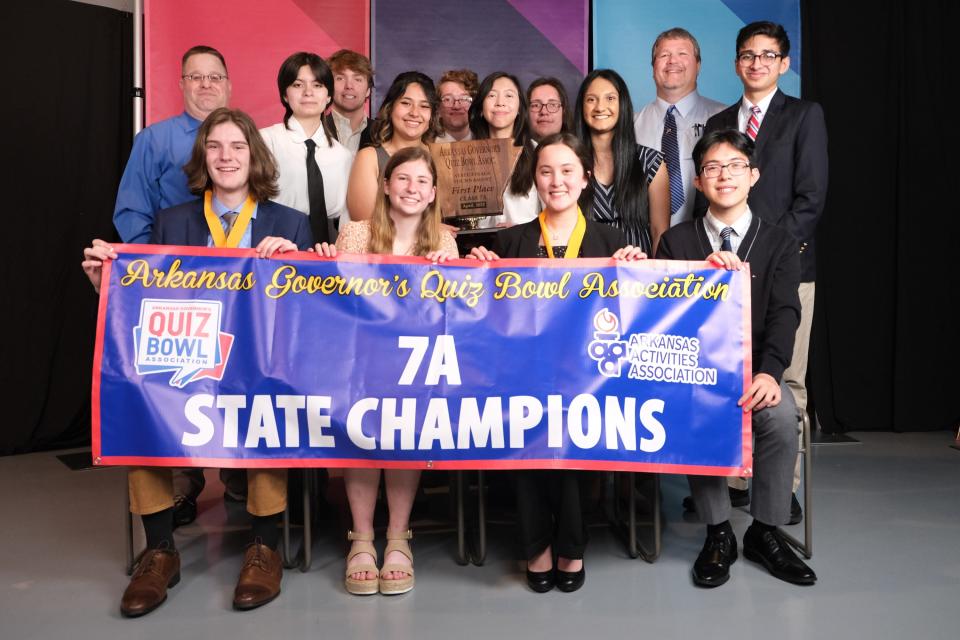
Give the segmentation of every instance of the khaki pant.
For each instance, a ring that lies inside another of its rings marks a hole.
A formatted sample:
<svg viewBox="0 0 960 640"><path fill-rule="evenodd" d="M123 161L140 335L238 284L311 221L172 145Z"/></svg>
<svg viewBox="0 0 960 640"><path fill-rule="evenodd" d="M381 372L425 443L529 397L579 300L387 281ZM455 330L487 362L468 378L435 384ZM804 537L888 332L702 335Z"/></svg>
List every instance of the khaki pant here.
<svg viewBox="0 0 960 640"><path fill-rule="evenodd" d="M174 486L172 469L159 467L129 467L128 472L128 484L130 499L130 509L133 514L146 515L173 507ZM279 513L286 509L287 469L247 469L247 511L256 516L267 516Z"/></svg>
<svg viewBox="0 0 960 640"><path fill-rule="evenodd" d="M795 342L790 366L785 371L783 375L783 381L791 391L797 407L806 411L808 394L806 386L806 375L815 296L815 282L801 282L798 291L801 307L801 318L795 337ZM801 484L801 464L798 456L794 471L793 490L795 494ZM731 488L746 490L748 486L747 480L737 477L730 477L728 483ZM802 448L802 431L800 437L800 445Z"/></svg>

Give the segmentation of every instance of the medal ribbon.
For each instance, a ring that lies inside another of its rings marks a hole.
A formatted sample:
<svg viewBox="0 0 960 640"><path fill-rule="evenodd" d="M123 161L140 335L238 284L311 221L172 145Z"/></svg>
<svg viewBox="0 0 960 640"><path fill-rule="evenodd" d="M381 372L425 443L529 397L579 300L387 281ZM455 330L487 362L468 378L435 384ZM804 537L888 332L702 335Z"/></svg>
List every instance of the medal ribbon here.
<svg viewBox="0 0 960 640"><path fill-rule="evenodd" d="M237 248L251 220L253 211L256 202L249 195L246 199L228 237L225 233L219 216L213 211L211 190L206 190L204 194L204 214L215 248Z"/></svg>
<svg viewBox="0 0 960 640"><path fill-rule="evenodd" d="M579 254L586 227L585 218L578 206L578 218L575 226L568 240L565 256L569 258L576 258ZM538 216L542 237L547 254L550 259L554 258L553 249L549 239L549 235L545 219L547 218L544 210Z"/></svg>

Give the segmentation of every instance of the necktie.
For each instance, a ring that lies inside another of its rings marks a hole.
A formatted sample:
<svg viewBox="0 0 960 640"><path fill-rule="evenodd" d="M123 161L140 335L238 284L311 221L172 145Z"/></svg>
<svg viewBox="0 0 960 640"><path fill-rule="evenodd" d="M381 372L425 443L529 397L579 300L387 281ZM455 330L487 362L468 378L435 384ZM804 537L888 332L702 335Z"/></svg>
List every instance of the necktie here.
<svg viewBox="0 0 960 640"><path fill-rule="evenodd" d="M222 220L227 223L225 230L225 236L229 237L238 216L238 212L231 212L233 211L222 214Z"/></svg>
<svg viewBox="0 0 960 640"><path fill-rule="evenodd" d="M733 232L734 231L732 227L726 227L721 230L720 235L722 240L720 250L723 251L732 252L733 250L730 238Z"/></svg>
<svg viewBox="0 0 960 640"><path fill-rule="evenodd" d="M683 204L685 199L681 172L675 115L677 111L675 106L671 105L665 115L661 145L667 166L670 191L670 209L671 215L675 214Z"/></svg>
<svg viewBox="0 0 960 640"><path fill-rule="evenodd" d="M329 242L329 233L322 174L315 160L316 142L312 139L307 139L305 143L307 147L306 162L309 205L309 218L314 241L318 243Z"/></svg>
<svg viewBox="0 0 960 640"><path fill-rule="evenodd" d="M747 124L746 134L753 140L755 141L760 127L760 123L759 116L762 110L757 106L753 106L751 109L751 116Z"/></svg>

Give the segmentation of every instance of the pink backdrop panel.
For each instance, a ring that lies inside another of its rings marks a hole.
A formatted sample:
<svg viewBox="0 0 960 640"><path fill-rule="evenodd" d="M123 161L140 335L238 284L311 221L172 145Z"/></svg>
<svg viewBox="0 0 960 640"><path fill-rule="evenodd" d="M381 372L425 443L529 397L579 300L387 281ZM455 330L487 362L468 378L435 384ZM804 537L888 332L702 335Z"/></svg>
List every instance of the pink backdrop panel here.
<svg viewBox="0 0 960 640"><path fill-rule="evenodd" d="M214 47L224 54L232 84L231 106L248 112L261 127L280 121L283 114L276 86L276 78L281 62L291 53L302 50L311 51L326 57L338 49L347 48L369 55L370 41L369 0L218 0L146 0L144 6L146 125L182 112L182 96L178 87L181 55L192 46L202 44Z"/></svg>

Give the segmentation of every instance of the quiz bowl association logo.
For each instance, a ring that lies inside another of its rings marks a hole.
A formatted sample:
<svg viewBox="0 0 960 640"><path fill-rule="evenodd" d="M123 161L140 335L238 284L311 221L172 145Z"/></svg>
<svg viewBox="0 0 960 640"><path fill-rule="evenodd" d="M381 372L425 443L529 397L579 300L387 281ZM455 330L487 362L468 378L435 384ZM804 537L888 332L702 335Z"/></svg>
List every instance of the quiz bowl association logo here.
<svg viewBox="0 0 960 640"><path fill-rule="evenodd" d="M621 335L619 331L619 318L604 307L595 314L593 323L594 327L594 339L588 346L588 353L591 358L596 361L599 373L607 377L621 377L621 362L627 355L627 341L620 339Z"/></svg>
<svg viewBox="0 0 960 640"><path fill-rule="evenodd" d="M174 372L168 383L172 386L182 388L189 383L203 379L222 380L234 340L234 335L220 331L222 306L220 301L143 299L141 303L139 324L132 329L136 356L136 371L140 375Z"/></svg>

